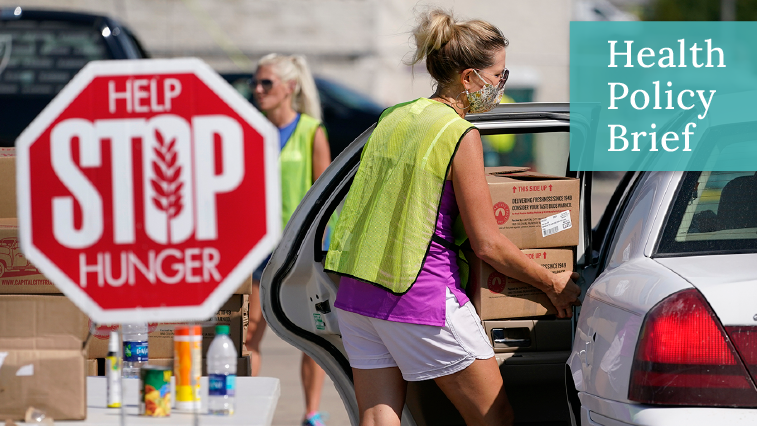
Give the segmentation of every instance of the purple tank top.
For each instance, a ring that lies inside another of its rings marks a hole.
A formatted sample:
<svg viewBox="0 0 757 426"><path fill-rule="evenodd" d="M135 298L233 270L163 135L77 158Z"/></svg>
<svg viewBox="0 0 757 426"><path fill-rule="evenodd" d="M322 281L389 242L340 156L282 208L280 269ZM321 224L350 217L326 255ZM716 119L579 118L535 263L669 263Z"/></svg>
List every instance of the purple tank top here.
<svg viewBox="0 0 757 426"><path fill-rule="evenodd" d="M447 287L456 297L461 307L469 300L461 286L458 270L456 253L432 241L422 269L416 281L404 295L395 295L380 287L348 277L342 277L334 306L343 310L375 318L392 321L437 326L443 326L445 322L445 300ZM448 241L453 241L452 230L453 224L459 213L452 183L448 179L443 189L436 226L435 234Z"/></svg>

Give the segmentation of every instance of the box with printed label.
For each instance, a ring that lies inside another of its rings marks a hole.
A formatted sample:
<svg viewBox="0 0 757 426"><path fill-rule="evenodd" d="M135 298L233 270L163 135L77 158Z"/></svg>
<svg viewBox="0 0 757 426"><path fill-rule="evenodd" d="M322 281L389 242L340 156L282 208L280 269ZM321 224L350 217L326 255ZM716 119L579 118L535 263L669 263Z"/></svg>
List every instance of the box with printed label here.
<svg viewBox="0 0 757 426"><path fill-rule="evenodd" d="M17 222L16 218L0 218L0 294L60 294L59 290L54 286L50 280L40 273L35 266L28 261L21 251L19 243Z"/></svg>
<svg viewBox="0 0 757 426"><path fill-rule="evenodd" d="M494 215L501 233L508 237L518 248L525 249L538 247L543 248L574 246L578 244L579 234L579 206L580 184L578 179L547 175L512 167L486 167L485 172L492 200Z"/></svg>
<svg viewBox="0 0 757 426"><path fill-rule="evenodd" d="M467 288L467 293L482 321L483 320L517 318L556 314L556 310L546 294L541 290L531 285L505 275L497 271L493 267L476 257L474 253L466 250L465 254L470 266L470 276ZM527 256L554 273L558 273L573 269L573 263L574 254L572 249L550 249L525 249L521 251Z"/></svg>
<svg viewBox="0 0 757 426"><path fill-rule="evenodd" d="M0 295L0 419L23 420L27 409L31 406L44 411L48 417L58 420L82 420L86 418L86 376L91 365L87 365L83 347L87 334L87 318L68 298L58 295Z"/></svg>
<svg viewBox="0 0 757 426"><path fill-rule="evenodd" d="M243 317L246 307L247 295L233 295L219 310L209 324L197 323L203 326L203 357L207 353L210 343L215 335L215 325L230 325L230 335L240 358L242 354L243 337L246 331L244 324ZM187 324L182 322L173 323L148 323L148 355L149 359L171 358L174 354L174 346L173 339L175 326L181 324ZM96 329L88 347L87 354L89 359L98 358L103 358L107 355L109 334L111 330L118 330L118 325L99 325Z"/></svg>

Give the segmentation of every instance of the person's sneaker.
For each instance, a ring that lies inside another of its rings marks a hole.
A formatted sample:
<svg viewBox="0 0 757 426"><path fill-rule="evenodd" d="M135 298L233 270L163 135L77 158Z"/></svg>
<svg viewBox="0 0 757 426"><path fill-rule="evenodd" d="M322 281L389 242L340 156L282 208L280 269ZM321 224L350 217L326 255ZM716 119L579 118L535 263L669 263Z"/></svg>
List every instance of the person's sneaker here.
<svg viewBox="0 0 757 426"><path fill-rule="evenodd" d="M307 419L303 420L302 426L326 426L324 421L328 419L328 414L326 413L317 412L310 415L308 415Z"/></svg>

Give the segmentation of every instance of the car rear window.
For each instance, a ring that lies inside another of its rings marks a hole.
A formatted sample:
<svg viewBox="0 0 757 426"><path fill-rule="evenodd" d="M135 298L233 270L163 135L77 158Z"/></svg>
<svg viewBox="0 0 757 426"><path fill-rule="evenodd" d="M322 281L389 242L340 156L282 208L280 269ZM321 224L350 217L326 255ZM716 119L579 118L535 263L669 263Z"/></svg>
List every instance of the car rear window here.
<svg viewBox="0 0 757 426"><path fill-rule="evenodd" d="M747 252L757 252L757 171L731 172L707 171L703 172L687 172L677 193L658 247L657 255L663 255Z"/></svg>
<svg viewBox="0 0 757 426"><path fill-rule="evenodd" d="M51 96L59 92L63 87L88 61L106 59L108 54L101 36L97 30L90 25L59 21L0 21L0 95L36 95Z"/></svg>

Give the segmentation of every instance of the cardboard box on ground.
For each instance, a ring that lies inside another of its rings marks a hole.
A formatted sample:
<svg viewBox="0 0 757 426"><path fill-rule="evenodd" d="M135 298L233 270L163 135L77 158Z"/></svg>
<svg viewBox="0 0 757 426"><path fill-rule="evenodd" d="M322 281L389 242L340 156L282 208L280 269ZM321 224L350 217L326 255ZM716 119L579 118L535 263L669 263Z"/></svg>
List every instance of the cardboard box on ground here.
<svg viewBox="0 0 757 426"><path fill-rule="evenodd" d="M83 346L87 333L88 318L68 299L59 295L0 295L0 419L23 420L27 408L31 406L44 410L47 416L57 420L81 420L86 418L86 376L88 367Z"/></svg>

